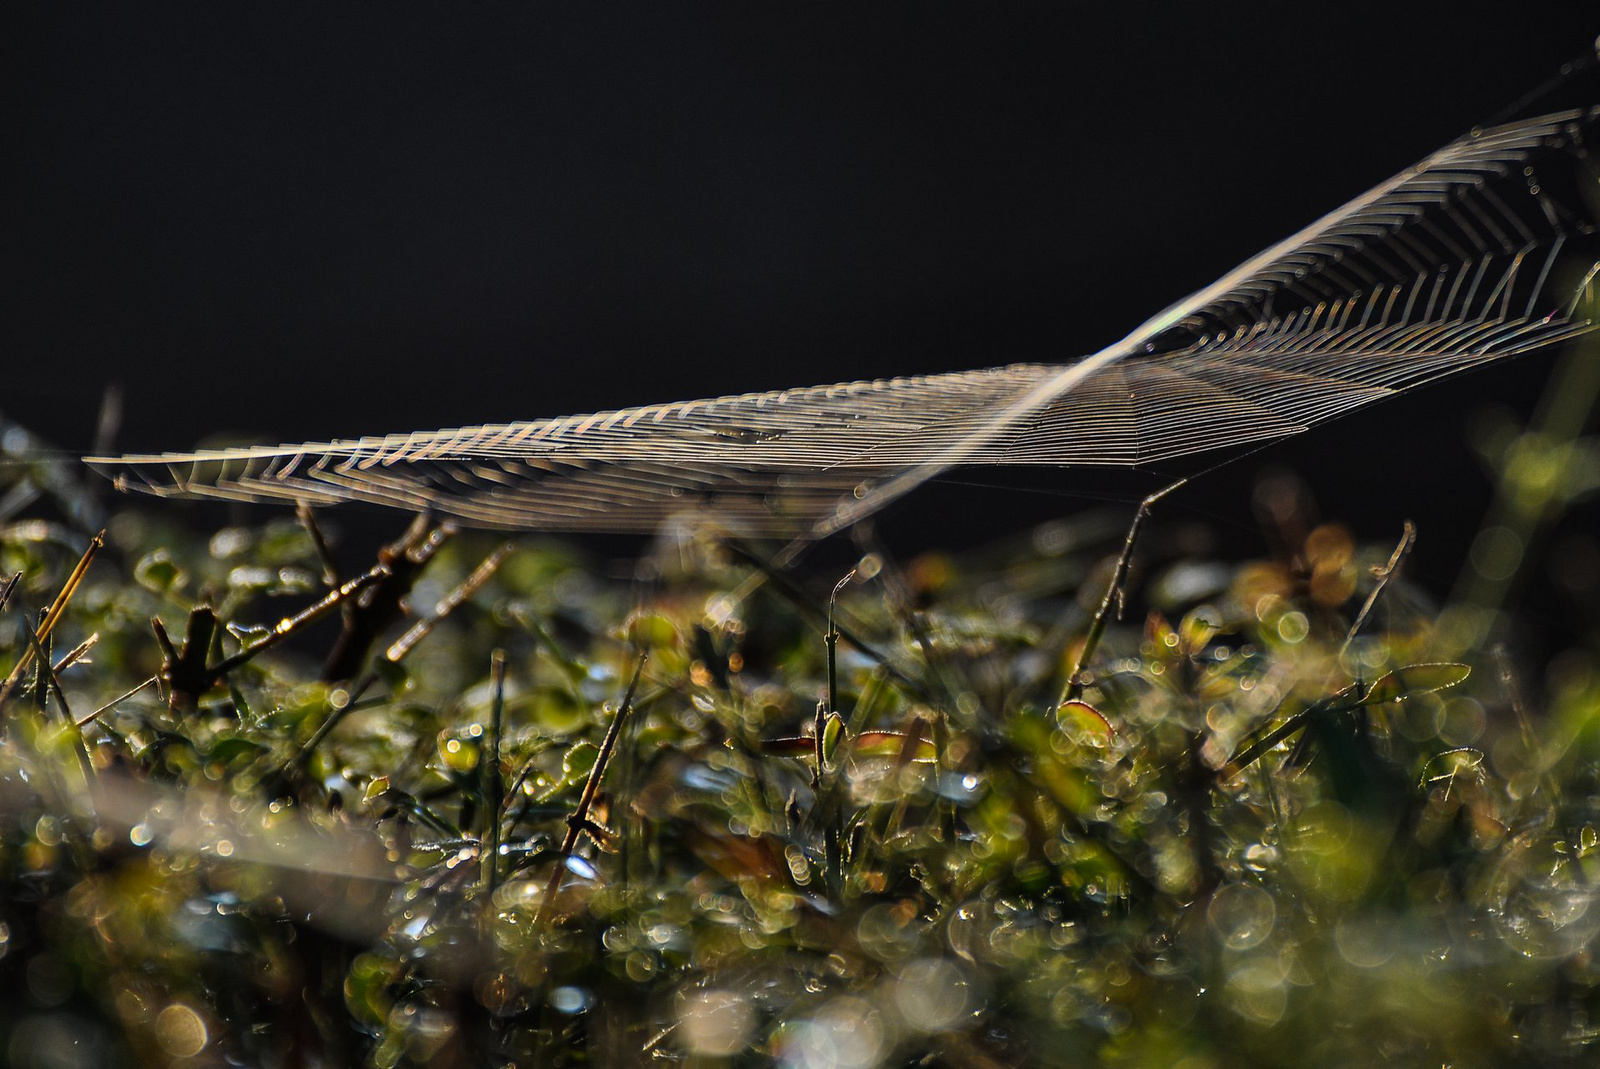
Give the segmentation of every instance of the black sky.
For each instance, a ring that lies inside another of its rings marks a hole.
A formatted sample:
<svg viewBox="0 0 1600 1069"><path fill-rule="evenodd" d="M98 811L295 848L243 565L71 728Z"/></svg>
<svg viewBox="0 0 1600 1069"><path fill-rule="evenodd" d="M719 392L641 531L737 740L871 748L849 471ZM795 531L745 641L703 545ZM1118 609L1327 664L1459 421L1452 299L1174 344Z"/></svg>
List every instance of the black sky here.
<svg viewBox="0 0 1600 1069"><path fill-rule="evenodd" d="M294 441L547 416L718 393L1081 356L1115 339L1156 310L1483 120L1591 45L1600 20L1584 3L1510 4L805 4L469 5L11 4L0 28L0 110L9 160L0 174L0 408L74 451L89 447L102 386L119 381L128 402L119 448L182 449L222 432Z"/></svg>

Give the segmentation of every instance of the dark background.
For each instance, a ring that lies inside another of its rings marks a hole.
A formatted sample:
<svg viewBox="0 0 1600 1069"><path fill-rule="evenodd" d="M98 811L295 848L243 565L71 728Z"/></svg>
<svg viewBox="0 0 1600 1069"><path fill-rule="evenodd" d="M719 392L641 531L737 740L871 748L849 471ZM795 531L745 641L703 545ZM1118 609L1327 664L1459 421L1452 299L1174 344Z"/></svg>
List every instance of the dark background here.
<svg viewBox="0 0 1600 1069"><path fill-rule="evenodd" d="M223 433L292 441L539 417L719 393L1080 356L1098 349L1179 296L1487 118L1591 46L1600 18L1583 3L1508 4L728 5L8 5L0 38L6 164L0 171L0 408L71 452L91 448L102 388L116 381L126 398L117 449L183 449ZM1541 356L1415 395L1245 461L1172 507L1253 540L1249 487L1263 462L1300 469L1328 512L1377 539L1415 515L1435 550L1418 565L1452 575L1487 500L1487 484L1464 444L1464 422L1488 401L1527 407L1551 362ZM1075 505L1077 498L951 487L891 512L887 524L927 543L966 543ZM1076 479L1068 472L1036 488L1135 497L1155 478Z"/></svg>

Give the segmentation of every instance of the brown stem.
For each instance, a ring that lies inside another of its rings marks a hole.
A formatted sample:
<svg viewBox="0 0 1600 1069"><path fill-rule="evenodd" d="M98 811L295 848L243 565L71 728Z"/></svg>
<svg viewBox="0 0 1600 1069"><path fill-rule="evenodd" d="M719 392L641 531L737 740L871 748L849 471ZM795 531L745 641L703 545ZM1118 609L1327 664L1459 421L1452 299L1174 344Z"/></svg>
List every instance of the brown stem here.
<svg viewBox="0 0 1600 1069"><path fill-rule="evenodd" d="M481 761L483 823L480 838L480 866L487 895L492 896L497 886L500 834L500 813L503 802L504 785L501 767L501 742L503 722L506 655L504 649L496 649L491 656L491 673L493 688L491 720Z"/></svg>
<svg viewBox="0 0 1600 1069"><path fill-rule="evenodd" d="M263 639L216 664L211 671L217 679L251 660L258 654L279 644L296 632L318 619L350 597L382 579L386 572L385 566L378 565L326 595L323 599L293 617L282 620Z"/></svg>
<svg viewBox="0 0 1600 1069"><path fill-rule="evenodd" d="M556 865L546 888L544 898L535 919L536 928L545 926L551 917L567 863L588 825L588 813L598 793L599 786L631 709L648 655L647 650L640 652L633 675L622 702L612 720L578 802L567 820L567 830L560 848Z"/></svg>
<svg viewBox="0 0 1600 1069"><path fill-rule="evenodd" d="M438 624L475 593L489 580L514 547L507 542L484 560L472 574L436 605L432 613L415 624L388 648L382 659L392 664L399 664ZM370 667L349 690L343 703L334 708L310 738L285 765L282 772L303 763L378 679L378 672Z"/></svg>
<svg viewBox="0 0 1600 1069"><path fill-rule="evenodd" d="M1376 571L1377 581L1352 624L1335 660L1341 662L1370 615L1389 583L1398 573L1404 561L1414 546L1416 538L1416 528L1410 520L1405 520L1402 535L1386 565Z"/></svg>
<svg viewBox="0 0 1600 1069"><path fill-rule="evenodd" d="M46 639L64 614L66 608L99 550L105 545L105 533L104 529L93 537L54 601L45 614L37 631L37 637L41 642ZM12 671L0 687L0 704L4 703L20 680L32 660L35 653L30 649L25 651ZM0 604L9 599L10 591L17 581L15 577L5 588L5 599L0 599Z"/></svg>
<svg viewBox="0 0 1600 1069"><path fill-rule="evenodd" d="M430 529L428 516L422 513L399 539L379 550L378 561L384 575L352 601L345 604L341 631L321 670L321 678L326 681L346 680L358 674L379 636L402 617L404 600L427 565L454 533L456 528L447 524Z"/></svg>
<svg viewBox="0 0 1600 1069"><path fill-rule="evenodd" d="M1180 480L1145 498L1141 503L1127 532L1121 553L1104 596L1085 636L1084 643L1057 704L1079 700L1084 692L1086 667L1097 649L1109 621L1113 605L1117 606L1119 614L1123 603L1125 588L1138 535L1154 504L1187 483L1187 479Z"/></svg>
<svg viewBox="0 0 1600 1069"><path fill-rule="evenodd" d="M316 520L311 506L302 500L296 504L296 517L311 539L315 550L323 568L323 579L328 588L336 588L339 584L338 570L327 541Z"/></svg>
<svg viewBox="0 0 1600 1069"><path fill-rule="evenodd" d="M152 676L78 720L76 725L81 728L97 720L104 714L112 709L117 705L159 682L159 677Z"/></svg>

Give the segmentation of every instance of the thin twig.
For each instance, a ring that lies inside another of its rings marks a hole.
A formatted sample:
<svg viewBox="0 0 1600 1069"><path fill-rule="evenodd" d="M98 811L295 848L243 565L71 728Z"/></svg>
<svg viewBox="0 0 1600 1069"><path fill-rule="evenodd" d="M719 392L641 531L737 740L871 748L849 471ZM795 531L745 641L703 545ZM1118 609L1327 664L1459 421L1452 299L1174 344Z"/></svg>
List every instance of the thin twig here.
<svg viewBox="0 0 1600 1069"><path fill-rule="evenodd" d="M858 698L849 721L841 730L841 745L847 748L846 752L853 752L854 742L861 733L886 687L887 673L880 670L873 673L865 690ZM838 814L841 796L849 787L849 776L836 775L824 784L814 803L813 814ZM838 867L842 880L842 868L845 855L841 845ZM837 816L830 816L830 822L836 829L839 824ZM926 730L926 723L918 719L918 730Z"/></svg>
<svg viewBox="0 0 1600 1069"><path fill-rule="evenodd" d="M436 605L432 613L415 624L386 650L381 659L396 666L443 620L480 589L493 575L514 547L506 542L496 549L459 585ZM379 675L375 668L369 668L351 688L342 704L332 709L310 738L283 767L284 772L304 763L346 715L353 710L361 697L377 682Z"/></svg>
<svg viewBox="0 0 1600 1069"><path fill-rule="evenodd" d="M1085 671L1103 636L1114 604L1120 617L1124 600L1126 583L1139 533L1153 506L1168 495L1186 484L1188 479L1182 479L1146 497L1141 503L1128 529L1122 549L1104 596L1085 636L1083 645L1056 706L1080 699L1085 689Z"/></svg>
<svg viewBox="0 0 1600 1069"><path fill-rule="evenodd" d="M915 611L910 588L896 562L869 524L856 527L856 534L882 561L879 580L886 592L890 610L903 621L921 653L935 687L943 696L943 701L924 691L925 698L933 708L934 714L930 721L936 768L940 774L951 770L951 721L960 710L957 688L953 686L945 668L945 661L934 643L922 617ZM946 843L954 843L957 835L955 806L949 799L939 798L935 802L942 837ZM962 681L968 691L977 691L962 667Z"/></svg>
<svg viewBox="0 0 1600 1069"><path fill-rule="evenodd" d="M94 632L86 639L58 660L52 668L58 674L64 671L87 655L90 650L99 642L99 632Z"/></svg>
<svg viewBox="0 0 1600 1069"><path fill-rule="evenodd" d="M538 755L545 750L541 750L526 759L504 794L501 816L502 825L501 841L507 841L514 824L509 829L504 822L513 818L519 820L530 812L526 806L513 811L518 801L523 798L527 783L538 770ZM658 689L633 699L632 709L636 712L645 708L672 691L668 689Z"/></svg>
<svg viewBox="0 0 1600 1069"><path fill-rule="evenodd" d="M1498 671L1501 686L1516 719L1524 745L1535 766L1538 786L1545 791L1548 805L1558 798L1560 793L1545 757L1545 752L1532 724L1508 651L1503 644L1497 644L1492 651Z"/></svg>
<svg viewBox="0 0 1600 1069"><path fill-rule="evenodd" d="M836 624L837 601L840 593L857 575L856 569L852 569L836 583L830 596L827 621L828 627L824 637L827 650L828 696L828 712L838 713L837 668L837 645L839 634Z"/></svg>
<svg viewBox="0 0 1600 1069"><path fill-rule="evenodd" d="M816 704L814 711L813 729L811 738L813 753L812 789L820 796L825 760L825 737L828 712L828 702L820 699Z"/></svg>
<svg viewBox="0 0 1600 1069"><path fill-rule="evenodd" d="M589 826L588 813L598 793L599 786L631 709L648 655L648 650L642 650L637 661L635 670L622 702L612 719L578 802L567 820L567 831L561 844L555 868L547 885L544 897L534 923L537 929L549 922L566 868L582 834Z"/></svg>
<svg viewBox="0 0 1600 1069"><path fill-rule="evenodd" d="M827 618L827 629L824 635L827 670L827 697L816 706L813 738L815 754L813 785L819 796L826 763L825 740L827 719L830 714L836 715L838 706L837 669L837 646L839 635L835 620L838 595L855 577L856 572L854 568L836 583L830 596Z"/></svg>
<svg viewBox="0 0 1600 1069"><path fill-rule="evenodd" d="M316 520L311 506L304 501L296 502L296 517L311 539L316 553L322 565L324 583L330 588L337 588L339 584L338 570L327 541Z"/></svg>
<svg viewBox="0 0 1600 1069"><path fill-rule="evenodd" d="M188 616L182 643L176 649L158 620L152 622L165 656L161 672L169 687L169 702L174 709L197 707L201 697L215 685L219 678L208 666L213 660L213 646L222 629L214 611L208 604L193 607Z"/></svg>
<svg viewBox="0 0 1600 1069"><path fill-rule="evenodd" d="M507 542L498 547L460 584L448 595L437 603L432 613L417 622L386 650L383 658L391 663L398 663L443 620L486 584L514 549L514 544Z"/></svg>
<svg viewBox="0 0 1600 1069"><path fill-rule="evenodd" d="M383 578L388 570L380 564L338 587L316 603L294 616L281 620L265 637L215 665L210 670L214 678L220 678L247 663L257 655L275 646L367 587Z"/></svg>
<svg viewBox="0 0 1600 1069"><path fill-rule="evenodd" d="M1336 658L1336 663L1341 663L1391 580L1397 575L1404 561L1414 546L1416 538L1416 528L1410 520L1405 520L1401 537L1387 563L1375 572L1377 581L1351 626Z"/></svg>
<svg viewBox="0 0 1600 1069"><path fill-rule="evenodd" d="M491 656L491 672L493 691L490 723L480 767L482 787L482 831L479 845L481 874L486 893L491 897L496 889L500 838L500 813L503 803L504 786L501 768L501 742L503 722L506 657L504 649L496 649Z"/></svg>
<svg viewBox="0 0 1600 1069"><path fill-rule="evenodd" d="M155 638L162 652L164 664L170 665L178 660L179 654L168 633L162 621L157 617L152 617L150 621Z"/></svg>
<svg viewBox="0 0 1600 1069"><path fill-rule="evenodd" d="M398 540L379 549L377 563L385 569L384 576L343 607L341 630L321 669L320 678L329 682L353 679L366 664L377 638L405 614L404 602L419 576L432 559L456 532L455 525L446 523L430 528L428 514L422 513L417 516Z"/></svg>
<svg viewBox="0 0 1600 1069"><path fill-rule="evenodd" d="M25 635L29 642L29 646L41 668L38 682L56 696L64 715L69 721L73 719L69 705L54 672L50 667L49 658L41 642L40 634L28 623L25 617L19 617Z"/></svg>
<svg viewBox="0 0 1600 1069"><path fill-rule="evenodd" d="M151 676L145 680L84 717L76 722L77 726L81 728L93 722L122 702L159 682L159 677Z"/></svg>
<svg viewBox="0 0 1600 1069"><path fill-rule="evenodd" d="M946 668L946 661L935 645L922 617L915 609L910 587L897 561L885 546L871 524L858 525L854 532L858 542L863 548L877 556L881 562L878 579L888 595L887 600L892 613L903 619L926 663L934 683L944 696L943 702L930 698L931 702L945 711L959 710L958 689L974 693L978 690L962 662L957 662L956 671L960 675L961 688L953 686ZM945 749L948 716L943 716L935 729L941 755Z"/></svg>
<svg viewBox="0 0 1600 1069"><path fill-rule="evenodd" d="M67 606L99 550L105 545L105 533L104 529L93 537L54 601L47 611L37 631L37 636L41 642L46 639L64 614ZM25 651L0 689L0 705L8 698L31 662L34 654L31 649ZM6 589L7 598L17 579L13 579Z"/></svg>
<svg viewBox="0 0 1600 1069"><path fill-rule="evenodd" d="M507 832L503 825L506 819L510 816L513 803L522 796L527 782L536 770L538 754L545 752L542 747L540 750L526 759L504 794L501 811L499 817L502 826L500 834L502 840L506 838Z"/></svg>
<svg viewBox="0 0 1600 1069"><path fill-rule="evenodd" d="M101 530L92 538L56 599L47 612L44 622L39 629L38 636L41 641L49 637L54 628L64 614L67 606L81 583L98 552L105 544L105 531Z"/></svg>
<svg viewBox="0 0 1600 1069"><path fill-rule="evenodd" d="M679 1025L675 1022L665 1026L647 1041L640 1050L645 1054L651 1054L676 1033Z"/></svg>
<svg viewBox="0 0 1600 1069"><path fill-rule="evenodd" d="M816 623L826 616L817 610L806 595L794 582L756 552L731 539L723 543L738 557L764 574L769 584L783 599L804 616ZM905 688L925 701L935 701L926 686L891 661L888 656L877 650L850 629L842 625L837 627L840 637L870 660L884 668Z"/></svg>
<svg viewBox="0 0 1600 1069"><path fill-rule="evenodd" d="M909 767L915 755L931 726L927 718L915 714L904 733L904 738L886 780L897 793L896 804L888 814L880 834L880 838L885 844L897 833L914 794L902 781L905 769Z"/></svg>
<svg viewBox="0 0 1600 1069"><path fill-rule="evenodd" d="M1317 703L1290 716L1280 725L1234 755L1216 774L1217 783L1227 782L1281 742L1311 723L1315 717L1325 715L1331 716L1349 712L1358 708L1359 688L1353 685Z"/></svg>
<svg viewBox="0 0 1600 1069"><path fill-rule="evenodd" d="M1496 644L1492 652L1498 670L1500 682L1516 720L1525 746L1531 753L1536 751L1538 743L1531 721L1527 712L1508 652L1504 644Z"/></svg>
<svg viewBox="0 0 1600 1069"><path fill-rule="evenodd" d="M60 706L63 717L72 727L74 751L84 775L85 782L92 782L95 777L95 769L86 749L81 731L77 729L69 703L51 666L48 654L41 641L40 636L24 617L21 622L35 656L43 682L55 696Z"/></svg>

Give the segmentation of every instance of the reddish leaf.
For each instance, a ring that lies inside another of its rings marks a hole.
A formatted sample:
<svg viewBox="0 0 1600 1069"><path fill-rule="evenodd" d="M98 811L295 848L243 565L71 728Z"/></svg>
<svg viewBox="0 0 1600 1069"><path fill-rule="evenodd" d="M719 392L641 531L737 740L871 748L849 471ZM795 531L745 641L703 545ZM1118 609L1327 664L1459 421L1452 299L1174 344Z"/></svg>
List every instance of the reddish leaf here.
<svg viewBox="0 0 1600 1069"><path fill-rule="evenodd" d="M937 751L932 741L919 734L914 738L902 732L886 731L867 731L859 734L853 741L853 753L859 756L890 757L899 757L908 745L913 745L910 760L921 763L936 763Z"/></svg>
<svg viewBox="0 0 1600 1069"><path fill-rule="evenodd" d="M1091 705L1080 700L1061 703L1057 710L1057 719L1059 727L1072 738L1100 746L1108 745L1116 737L1116 729L1106 717Z"/></svg>

